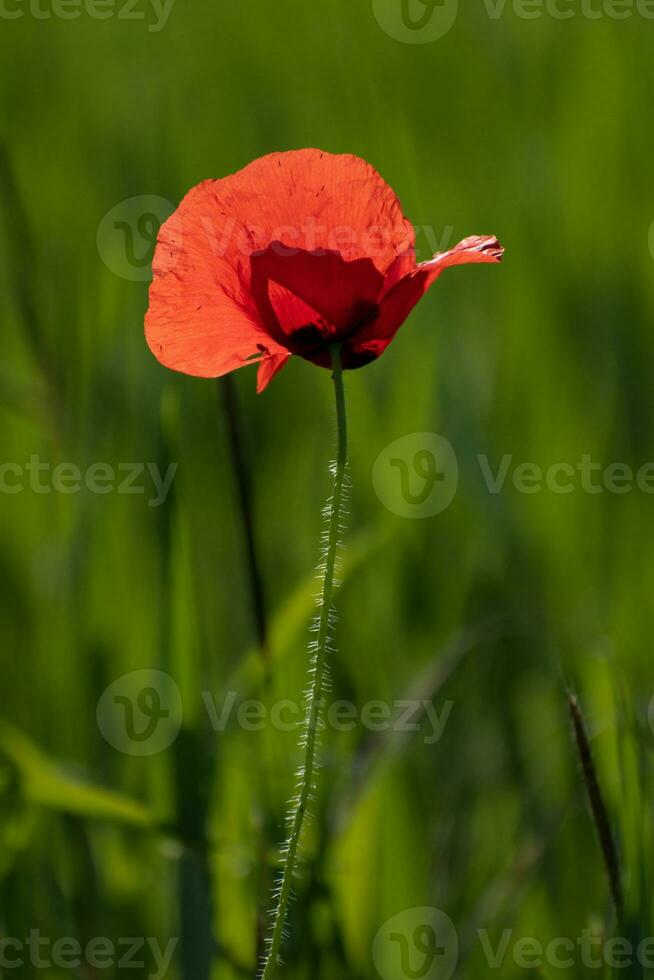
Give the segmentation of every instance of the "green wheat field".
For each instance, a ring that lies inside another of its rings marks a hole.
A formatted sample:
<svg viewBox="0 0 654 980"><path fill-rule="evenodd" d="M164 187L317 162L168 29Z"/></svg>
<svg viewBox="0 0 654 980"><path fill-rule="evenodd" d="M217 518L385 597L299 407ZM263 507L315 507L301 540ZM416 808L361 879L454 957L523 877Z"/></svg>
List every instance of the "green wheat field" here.
<svg viewBox="0 0 654 980"><path fill-rule="evenodd" d="M0 938L0 976L25 978L255 980L299 755L296 723L305 688L323 508L336 440L330 373L296 357L260 397L249 366L222 382L175 375L156 363L142 336L155 227L197 181L232 173L263 153L305 146L363 155L387 178L416 227L419 260L472 234L495 233L507 249L503 266L448 271L416 309L381 360L347 375L351 487L330 698L349 706L323 733L320 772L279 980L497 980L654 976L654 679L652 642L654 607L654 196L653 169L654 22L641 4L559 1L574 16L561 20L545 7L466 2L447 34L428 43L407 43L388 29L392 0L199 2L50 6L47 0L4 0L0 17ZM389 444L416 433L437 433L453 447L459 478L450 506L421 520L402 507L399 487L376 488L372 469ZM567 708L571 692L582 710L620 867L624 912L617 917ZM263 604L254 595L244 512L249 498Z"/></svg>

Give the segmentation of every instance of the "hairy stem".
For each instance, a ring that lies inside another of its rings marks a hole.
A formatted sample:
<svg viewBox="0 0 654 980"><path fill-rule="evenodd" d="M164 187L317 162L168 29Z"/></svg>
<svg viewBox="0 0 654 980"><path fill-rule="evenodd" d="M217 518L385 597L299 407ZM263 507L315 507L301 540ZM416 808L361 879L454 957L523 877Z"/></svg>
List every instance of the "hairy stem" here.
<svg viewBox="0 0 654 980"><path fill-rule="evenodd" d="M316 625L317 635L312 666L312 678L308 694L303 766L300 770L298 792L291 807L289 836L286 843L284 864L277 893L272 934L261 980L273 980L275 970L279 963L301 836L308 805L314 788L319 724L327 675L327 658L332 620L332 603L335 586L335 569L344 504L347 452L347 430L343 378L339 345L333 345L330 350L332 363L337 415L338 445L337 456L333 471L334 479L332 496L327 509L328 519L319 612Z"/></svg>

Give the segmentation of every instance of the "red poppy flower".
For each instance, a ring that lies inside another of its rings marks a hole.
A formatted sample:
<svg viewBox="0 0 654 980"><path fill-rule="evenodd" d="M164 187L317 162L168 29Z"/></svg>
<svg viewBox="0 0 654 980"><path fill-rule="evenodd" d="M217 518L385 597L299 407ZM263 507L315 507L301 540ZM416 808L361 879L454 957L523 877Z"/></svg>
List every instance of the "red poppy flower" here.
<svg viewBox="0 0 654 980"><path fill-rule="evenodd" d="M325 367L330 367L329 345L340 341L343 368L358 368L380 356L421 296L447 266L501 261L503 250L495 236L473 237L423 263L416 264L414 228L403 215L397 197L372 166L360 158L306 149L265 156L225 179L204 181L188 193L176 211L161 227L154 258L145 336L152 351L164 365L191 375L215 378L253 361L259 362L258 388L261 392L293 353Z"/></svg>

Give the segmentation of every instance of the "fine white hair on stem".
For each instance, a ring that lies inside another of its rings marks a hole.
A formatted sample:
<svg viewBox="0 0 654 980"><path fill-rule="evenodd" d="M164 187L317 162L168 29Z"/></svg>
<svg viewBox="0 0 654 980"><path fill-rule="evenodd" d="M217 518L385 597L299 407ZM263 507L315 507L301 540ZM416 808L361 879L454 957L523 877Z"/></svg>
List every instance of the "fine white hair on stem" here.
<svg viewBox="0 0 654 980"><path fill-rule="evenodd" d="M305 695L305 716L300 743L304 759L297 772L297 790L289 805L287 820L288 836L281 850L282 869L275 882L271 933L266 946L266 953L260 974L261 980L273 980L276 968L282 965L281 949L288 936L287 925L288 910L295 898L293 885L301 855L303 831L310 816L310 805L315 798L316 776L320 766L318 758L320 732L323 726L324 695L331 689L328 655L334 654L333 633L337 618L332 603L334 593L340 583L337 578L349 483L347 473L347 432L342 371L339 344L330 347L336 403L337 429L337 455L330 467L333 483L333 492L322 512L326 527L321 536L321 551L318 569L321 588L316 598L318 611L311 627L310 653L309 682Z"/></svg>

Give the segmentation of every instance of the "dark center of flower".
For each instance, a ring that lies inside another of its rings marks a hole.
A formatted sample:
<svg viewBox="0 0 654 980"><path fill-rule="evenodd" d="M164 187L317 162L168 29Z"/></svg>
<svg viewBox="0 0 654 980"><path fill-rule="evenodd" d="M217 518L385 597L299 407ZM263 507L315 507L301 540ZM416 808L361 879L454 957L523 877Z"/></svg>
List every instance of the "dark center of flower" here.
<svg viewBox="0 0 654 980"><path fill-rule="evenodd" d="M323 329L316 323L309 323L293 331L290 338L293 346L299 355L315 352L324 348L328 342L324 326Z"/></svg>

